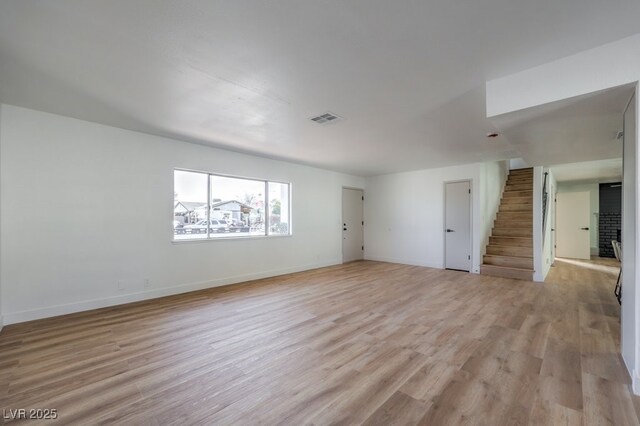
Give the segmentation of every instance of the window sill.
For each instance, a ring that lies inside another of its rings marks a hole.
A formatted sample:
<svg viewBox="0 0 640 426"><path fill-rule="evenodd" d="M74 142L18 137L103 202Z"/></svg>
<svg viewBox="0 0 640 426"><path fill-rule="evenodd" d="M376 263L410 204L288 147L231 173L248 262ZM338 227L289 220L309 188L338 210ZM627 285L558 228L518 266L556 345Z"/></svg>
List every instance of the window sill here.
<svg viewBox="0 0 640 426"><path fill-rule="evenodd" d="M178 239L180 240L172 239L171 242L173 244L179 244L202 243L218 241L226 241L233 240L231 241L245 240L268 239L272 239L289 238L293 236L291 233L286 235L275 235L245 236L236 236L213 238L189 239Z"/></svg>

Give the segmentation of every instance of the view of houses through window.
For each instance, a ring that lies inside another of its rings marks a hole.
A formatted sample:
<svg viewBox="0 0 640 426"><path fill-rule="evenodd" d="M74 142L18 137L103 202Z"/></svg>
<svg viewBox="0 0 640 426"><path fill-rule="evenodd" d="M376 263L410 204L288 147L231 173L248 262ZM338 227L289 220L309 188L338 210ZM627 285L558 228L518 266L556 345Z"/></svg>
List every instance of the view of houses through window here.
<svg viewBox="0 0 640 426"><path fill-rule="evenodd" d="M246 236L287 235L291 234L290 215L289 184L252 179L231 177L192 171L174 170L174 212L173 223L175 240L223 238Z"/></svg>

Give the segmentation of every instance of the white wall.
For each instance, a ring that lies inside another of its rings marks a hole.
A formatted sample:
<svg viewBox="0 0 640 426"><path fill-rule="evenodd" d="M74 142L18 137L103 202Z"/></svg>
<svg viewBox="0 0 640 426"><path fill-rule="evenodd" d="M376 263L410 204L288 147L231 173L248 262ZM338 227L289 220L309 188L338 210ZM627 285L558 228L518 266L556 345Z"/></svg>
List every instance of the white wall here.
<svg viewBox="0 0 640 426"><path fill-rule="evenodd" d="M621 331L622 339L621 348L622 356L632 376L634 393L640 394L640 379L638 375L638 369L640 365L640 335L640 328L639 313L640 302L638 257L639 253L637 246L640 227L638 223L638 190L640 186L638 179L638 146L630 136L638 123L638 94L636 89L635 99L630 104L625 118L623 158L622 231L621 241L622 253L622 286Z"/></svg>
<svg viewBox="0 0 640 426"><path fill-rule="evenodd" d="M4 323L3 317L2 300L2 266L0 261L0 331L2 330ZM2 145L2 109L0 105L0 148ZM1 207L2 203L2 185L0 185L0 224L1 222L1 217L2 211ZM2 231L0 226L0 241L2 241ZM0 178L2 174L1 172L2 170L1 160L0 163ZM0 243L0 260L1 258L1 245Z"/></svg>
<svg viewBox="0 0 640 426"><path fill-rule="evenodd" d="M557 192L561 193L574 192L589 192L590 196L590 209L589 213L590 221L589 225L590 229L590 245L591 255L598 255L599 251L599 183L568 183L560 182L557 188Z"/></svg>
<svg viewBox="0 0 640 426"><path fill-rule="evenodd" d="M487 116L493 116L628 84L634 84L637 92L637 83L640 79L640 33L630 37L589 50L518 73L488 82L486 86L487 102ZM638 132L625 146L623 191L628 208L623 211L623 254L626 260L623 266L623 291L628 296L623 296L621 325L622 355L633 381L634 392L640 395L640 288L640 268L634 268L639 261L640 251L634 250L640 228L640 218L636 214L637 210L631 210L629 205L636 205L640 188L636 171L636 166L638 159ZM637 107L636 118L640 112Z"/></svg>
<svg viewBox="0 0 640 426"><path fill-rule="evenodd" d="M6 324L273 275L341 263L341 186L364 188L364 179L324 170L191 144L11 106L2 105L0 159L2 204L0 208L2 308ZM173 171L175 167L292 182L293 237L172 243L173 191ZM127 284L122 292L116 287L119 279ZM144 278L150 279L150 289L143 286Z"/></svg>
<svg viewBox="0 0 640 426"><path fill-rule="evenodd" d="M486 254L486 249L503 193L505 184L509 173L509 161L499 161L497 162L487 162L481 164L480 187L480 192L479 196L480 200L481 218L482 223L479 246L481 255ZM482 263L482 257L479 262Z"/></svg>
<svg viewBox="0 0 640 426"><path fill-rule="evenodd" d="M640 218L638 214L640 210L638 204L640 201L640 175L638 172L638 164L640 164L640 157L639 142L640 132L638 132L638 123L640 123L640 86L637 82L634 96L635 106L635 118L633 121L632 126L635 131L635 138L629 135L629 143L635 151L631 157L629 166L633 171L636 177L632 180L635 191L631 192L630 201L634 204L635 208L632 216L628 220L635 220L634 226L629 232L633 231L635 235L634 241L631 245L632 250L630 262L633 266L634 270L628 274L629 278L622 284L632 288L635 293L635 297L628 300L624 308L631 311L635 314L631 321L635 321L635 359L634 366L632 370L633 385L633 389L636 394L640 395L640 274L640 250L638 250L638 242L640 239Z"/></svg>
<svg viewBox="0 0 640 426"><path fill-rule="evenodd" d="M486 87L486 110L489 117L561 100L631 83L638 81L640 72L640 33L626 38L517 73L487 82Z"/></svg>
<svg viewBox="0 0 640 426"><path fill-rule="evenodd" d="M509 165L509 169L511 170L532 167L521 158L514 158L509 160L508 159Z"/></svg>
<svg viewBox="0 0 640 426"><path fill-rule="evenodd" d="M481 201L488 191L501 187L500 176L505 173L506 165L497 163L488 165L478 163L468 165L416 171L379 176L367 178L365 202L366 219L365 234L365 259L393 262L439 268L444 268L444 182L472 179L472 272L479 273L483 244L490 229L487 224L492 224L495 211L489 204Z"/></svg>
<svg viewBox="0 0 640 426"><path fill-rule="evenodd" d="M547 212L546 226L543 230L544 234L543 243L543 251L541 267L542 269L542 280L545 279L554 261L555 252L554 248L555 240L554 242L555 235L551 228L555 228L555 194L557 190L557 184L554 175L547 169L543 169L543 173L548 173L547 178L548 203Z"/></svg>
<svg viewBox="0 0 640 426"><path fill-rule="evenodd" d="M540 282L544 281L546 274L543 265L543 259L544 251L543 247L542 210L542 202L543 172L543 167L539 166L533 168L534 173L533 192L533 250L534 256L533 260L534 268L533 280Z"/></svg>

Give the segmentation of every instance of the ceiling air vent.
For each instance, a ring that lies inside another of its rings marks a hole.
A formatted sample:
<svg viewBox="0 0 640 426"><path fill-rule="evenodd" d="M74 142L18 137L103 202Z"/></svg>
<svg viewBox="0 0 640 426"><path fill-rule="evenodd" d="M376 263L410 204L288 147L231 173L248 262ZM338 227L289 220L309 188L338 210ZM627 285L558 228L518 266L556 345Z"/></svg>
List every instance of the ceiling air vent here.
<svg viewBox="0 0 640 426"><path fill-rule="evenodd" d="M329 112L324 113L324 114L316 116L310 118L310 120L315 122L319 124L327 124L329 123L338 121L343 120L343 118L337 115L330 112Z"/></svg>

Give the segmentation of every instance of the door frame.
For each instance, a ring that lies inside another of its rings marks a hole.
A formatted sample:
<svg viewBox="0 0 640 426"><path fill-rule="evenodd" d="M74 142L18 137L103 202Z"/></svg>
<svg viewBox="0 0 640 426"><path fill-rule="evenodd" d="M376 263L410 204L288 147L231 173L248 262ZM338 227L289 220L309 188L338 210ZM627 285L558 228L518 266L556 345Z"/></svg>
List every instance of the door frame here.
<svg viewBox="0 0 640 426"><path fill-rule="evenodd" d="M469 273L471 273L473 269L474 254L473 251L473 196L474 190L473 183L473 179L461 179L457 180L449 180L443 182L443 217L442 224L443 246L443 260L442 269L446 269L446 218L447 220L446 203L446 184L468 182L470 191L469 204L469 257L470 255L469 264Z"/></svg>
<svg viewBox="0 0 640 426"><path fill-rule="evenodd" d="M353 186L347 186L343 185L341 188L340 198L341 202L341 220L340 222L344 224L343 217L344 208L343 199L343 194L345 189L362 191L362 195L363 199L362 201L363 205L362 214L362 221L364 222L365 211L364 206L364 200L365 192L364 188L361 188ZM344 261L344 249L343 236L342 232L343 226L340 226L341 232L341 244L342 264L349 263ZM363 229L362 244L364 247L364 225L362 225ZM364 249L362 255L363 253L362 260L365 260Z"/></svg>

